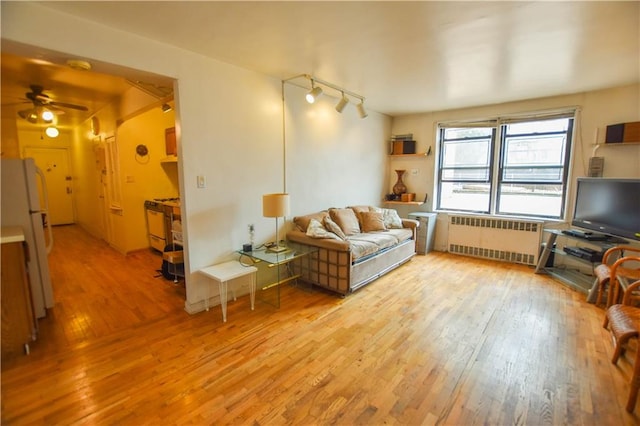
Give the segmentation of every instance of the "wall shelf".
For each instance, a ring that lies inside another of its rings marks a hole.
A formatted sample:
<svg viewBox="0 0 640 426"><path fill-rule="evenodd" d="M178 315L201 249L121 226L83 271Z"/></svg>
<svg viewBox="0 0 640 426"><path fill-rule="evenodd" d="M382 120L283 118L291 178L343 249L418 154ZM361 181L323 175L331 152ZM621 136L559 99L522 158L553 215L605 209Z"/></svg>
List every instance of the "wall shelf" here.
<svg viewBox="0 0 640 426"><path fill-rule="evenodd" d="M398 158L420 158L428 156L426 152L423 153L407 154L389 154L389 157Z"/></svg>
<svg viewBox="0 0 640 426"><path fill-rule="evenodd" d="M173 155L170 155L161 159L160 160L161 163L177 163L177 156Z"/></svg>
<svg viewBox="0 0 640 426"><path fill-rule="evenodd" d="M423 202L419 201L404 202L400 201L384 201L385 204L389 204L408 205L420 205L424 204Z"/></svg>

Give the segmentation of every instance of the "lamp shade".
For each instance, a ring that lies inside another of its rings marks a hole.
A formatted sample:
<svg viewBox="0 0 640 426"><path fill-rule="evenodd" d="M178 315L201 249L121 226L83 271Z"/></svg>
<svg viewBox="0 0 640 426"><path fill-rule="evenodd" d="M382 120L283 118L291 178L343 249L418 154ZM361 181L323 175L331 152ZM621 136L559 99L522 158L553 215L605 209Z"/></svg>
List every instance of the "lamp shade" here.
<svg viewBox="0 0 640 426"><path fill-rule="evenodd" d="M289 194L285 193L275 193L273 194L269 194L263 195L263 216L266 217L275 217L275 218L287 216L289 213Z"/></svg>

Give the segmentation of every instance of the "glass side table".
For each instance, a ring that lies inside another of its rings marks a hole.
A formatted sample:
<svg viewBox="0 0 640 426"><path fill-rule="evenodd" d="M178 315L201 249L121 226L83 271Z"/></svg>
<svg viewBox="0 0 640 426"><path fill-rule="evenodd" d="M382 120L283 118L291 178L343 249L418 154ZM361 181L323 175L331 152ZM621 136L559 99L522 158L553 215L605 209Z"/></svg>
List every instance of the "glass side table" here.
<svg viewBox="0 0 640 426"><path fill-rule="evenodd" d="M287 243L287 250L279 252L271 252L264 248L255 249L252 251L247 252L240 250L236 251L240 256L239 260L243 265L258 266L258 284L259 294L262 300L276 307L280 308L280 285L286 283L297 280L301 275L299 274L294 274L290 266L290 262L299 259L305 258L310 262L310 254L318 251L318 248L292 243ZM260 268L261 264L266 266L266 268Z"/></svg>

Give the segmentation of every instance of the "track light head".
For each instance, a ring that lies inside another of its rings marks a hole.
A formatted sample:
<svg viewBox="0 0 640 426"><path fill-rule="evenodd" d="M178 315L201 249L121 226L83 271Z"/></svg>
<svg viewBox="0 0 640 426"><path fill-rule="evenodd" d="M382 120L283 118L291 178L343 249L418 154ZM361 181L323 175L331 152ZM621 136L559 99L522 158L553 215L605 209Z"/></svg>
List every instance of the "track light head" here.
<svg viewBox="0 0 640 426"><path fill-rule="evenodd" d="M362 119L367 117L368 115L364 107L364 101L361 101L361 103L357 104L356 107L359 115Z"/></svg>
<svg viewBox="0 0 640 426"><path fill-rule="evenodd" d="M307 93L306 98L307 102L311 104L313 104L322 93L322 89L320 87L316 86L317 87L313 87L311 91Z"/></svg>
<svg viewBox="0 0 640 426"><path fill-rule="evenodd" d="M349 102L348 98L343 93L341 98L335 108L337 112L341 113Z"/></svg>

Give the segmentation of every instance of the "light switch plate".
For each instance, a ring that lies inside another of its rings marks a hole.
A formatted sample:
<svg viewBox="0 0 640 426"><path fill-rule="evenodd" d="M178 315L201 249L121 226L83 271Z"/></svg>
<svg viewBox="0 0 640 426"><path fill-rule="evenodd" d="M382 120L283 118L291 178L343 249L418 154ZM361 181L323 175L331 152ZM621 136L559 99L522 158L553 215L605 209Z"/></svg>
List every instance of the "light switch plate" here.
<svg viewBox="0 0 640 426"><path fill-rule="evenodd" d="M206 186L206 180L205 176L201 175L200 175L198 176L197 177L197 187L200 188L205 188Z"/></svg>

